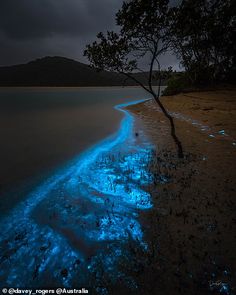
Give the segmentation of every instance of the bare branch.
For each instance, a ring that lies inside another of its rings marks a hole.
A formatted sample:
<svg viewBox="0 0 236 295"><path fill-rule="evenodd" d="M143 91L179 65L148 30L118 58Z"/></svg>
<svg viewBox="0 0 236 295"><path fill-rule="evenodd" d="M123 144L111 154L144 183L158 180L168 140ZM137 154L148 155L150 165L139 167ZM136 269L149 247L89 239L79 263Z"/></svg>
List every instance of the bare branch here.
<svg viewBox="0 0 236 295"><path fill-rule="evenodd" d="M145 90L151 94L153 94L142 82L135 78L132 74L123 72L118 72L123 75L124 75L129 78L133 80L134 81L139 85Z"/></svg>

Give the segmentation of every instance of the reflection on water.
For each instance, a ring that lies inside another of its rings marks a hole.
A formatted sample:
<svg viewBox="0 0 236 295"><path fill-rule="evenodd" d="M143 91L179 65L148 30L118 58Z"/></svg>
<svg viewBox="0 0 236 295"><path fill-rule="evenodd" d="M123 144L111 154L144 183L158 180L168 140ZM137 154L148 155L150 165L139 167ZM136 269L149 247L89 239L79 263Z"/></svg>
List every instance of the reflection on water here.
<svg viewBox="0 0 236 295"><path fill-rule="evenodd" d="M118 283L132 289L137 288L135 280L127 270L125 266L132 261L132 244L146 252L147 246L139 216L140 210L146 210L152 207L151 197L147 190L147 185L153 181L149 166L152 155L152 147L145 138L138 138L133 135L133 117L127 112L120 108L125 105L115 107L126 114L118 132L85 152L68 167L52 177L38 188L1 223L0 228L2 233L0 243L1 250L0 265L0 287L53 287L57 286L94 288L99 294L108 294L107 285Z"/></svg>

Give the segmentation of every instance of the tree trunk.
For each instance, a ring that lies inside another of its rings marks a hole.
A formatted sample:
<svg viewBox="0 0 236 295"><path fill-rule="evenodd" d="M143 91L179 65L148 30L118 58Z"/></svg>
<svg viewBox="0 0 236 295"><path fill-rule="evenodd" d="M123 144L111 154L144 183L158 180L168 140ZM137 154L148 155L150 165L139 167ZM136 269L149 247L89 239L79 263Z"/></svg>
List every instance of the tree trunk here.
<svg viewBox="0 0 236 295"><path fill-rule="evenodd" d="M157 103L161 109L166 118L169 120L171 128L171 135L177 147L178 155L179 158L184 158L182 145L180 141L176 135L175 127L173 119L171 115L167 112L165 108L162 104L159 98L160 97L161 81L161 77L160 75L159 83L158 94L157 94L153 91L151 78L151 74L150 73L149 80L149 89L143 84L128 73L120 72L122 74L132 79L145 90L152 95ZM160 74L160 65L158 61L159 69L159 76ZM152 65L153 65L154 58L152 61ZM152 66L151 67L151 72L152 70Z"/></svg>
<svg viewBox="0 0 236 295"><path fill-rule="evenodd" d="M153 94L153 96L155 100L161 109L166 118L169 120L171 128L171 135L177 147L178 155L179 158L183 158L184 157L183 152L182 144L181 142L176 135L176 132L174 122L172 116L168 113L158 97L157 96Z"/></svg>

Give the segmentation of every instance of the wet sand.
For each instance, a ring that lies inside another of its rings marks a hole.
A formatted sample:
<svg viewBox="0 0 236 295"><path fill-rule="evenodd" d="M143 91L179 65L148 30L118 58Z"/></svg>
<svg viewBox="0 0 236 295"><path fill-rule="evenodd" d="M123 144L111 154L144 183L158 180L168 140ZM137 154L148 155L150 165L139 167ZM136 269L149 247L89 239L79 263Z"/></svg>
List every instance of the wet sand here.
<svg viewBox="0 0 236 295"><path fill-rule="evenodd" d="M236 176L236 91L232 90L221 91L203 92L182 94L175 96L162 98L163 103L175 118L177 135L182 142L185 154L185 160L177 159L175 146L169 134L169 126L164 116L159 112L155 102L151 100L128 108L141 124L136 125L136 132L144 131L156 147L156 162L153 167L157 170L156 182L151 189L154 205L153 209L142 216L149 228L147 238L150 244L149 263L143 266L142 271L136 275L141 287L139 294L236 294L236 196L235 192Z"/></svg>

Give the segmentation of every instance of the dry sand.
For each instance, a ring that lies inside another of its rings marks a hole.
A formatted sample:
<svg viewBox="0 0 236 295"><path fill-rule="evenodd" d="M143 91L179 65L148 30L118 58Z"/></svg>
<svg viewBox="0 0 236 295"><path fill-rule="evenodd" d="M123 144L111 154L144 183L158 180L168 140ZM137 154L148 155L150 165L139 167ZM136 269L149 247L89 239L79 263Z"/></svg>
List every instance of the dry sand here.
<svg viewBox="0 0 236 295"><path fill-rule="evenodd" d="M136 132L140 132L141 127L157 147L157 181L160 175L170 177L169 182L158 183L151 188L154 204L154 209L144 214L143 218L148 228L147 239L150 243L149 263L136 275L141 286L140 294L236 294L236 196L235 192L236 172L236 91L232 90L203 92L182 94L175 96L162 98L162 102L170 112L174 113L177 134L183 145L185 153L185 160L177 159L175 146L169 134L169 124L158 108L155 102L151 100L128 108L142 124L136 124Z"/></svg>

